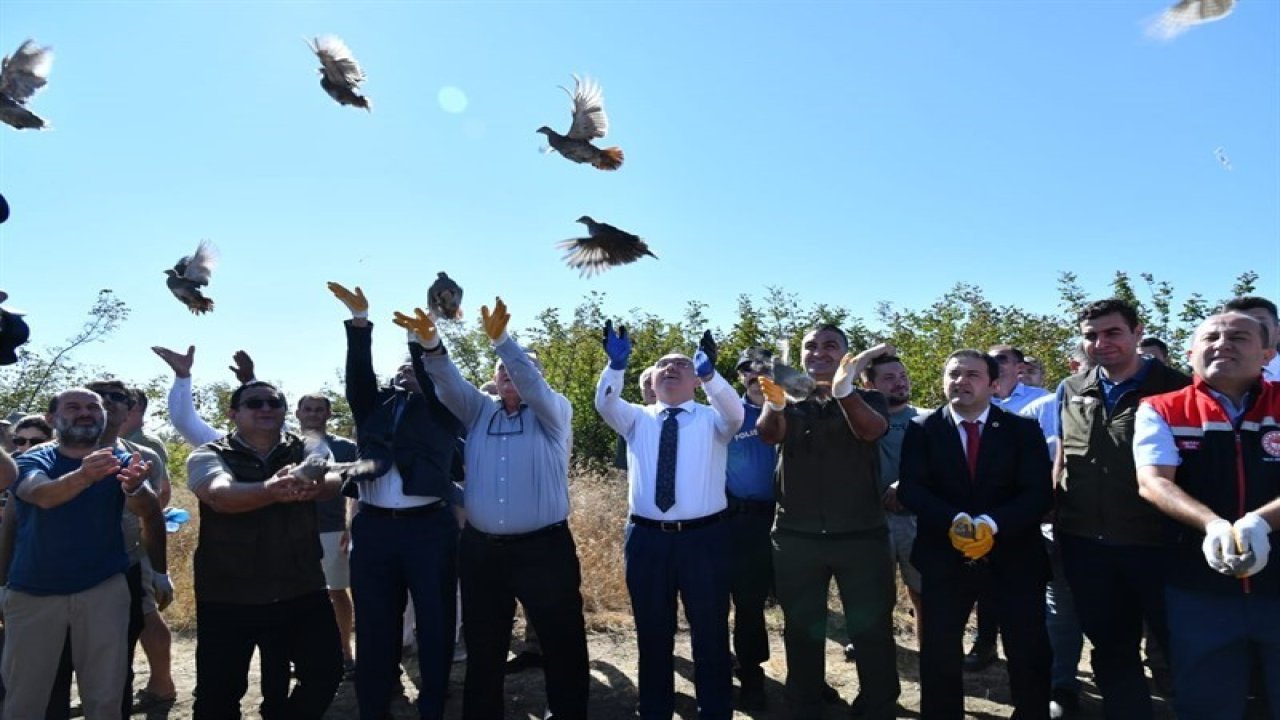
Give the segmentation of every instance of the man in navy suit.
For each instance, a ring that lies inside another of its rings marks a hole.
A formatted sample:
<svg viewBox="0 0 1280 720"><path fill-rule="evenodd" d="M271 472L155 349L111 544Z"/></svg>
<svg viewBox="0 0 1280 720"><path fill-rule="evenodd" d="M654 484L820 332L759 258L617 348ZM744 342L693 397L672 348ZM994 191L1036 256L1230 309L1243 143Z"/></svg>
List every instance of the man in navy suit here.
<svg viewBox="0 0 1280 720"><path fill-rule="evenodd" d="M1042 516L1052 507L1051 469L1037 422L1004 411L990 403L1000 370L994 359L975 350L958 350L949 356L943 370L943 390L948 403L927 417L916 417L906 431L900 469L899 501L918 515L918 533L910 560L922 574L923 632L920 667L923 717L938 720L963 718L962 643L966 620L978 595L988 590L996 602L1015 708L1014 719L1048 718L1051 656L1045 625L1044 595L1051 568L1038 531Z"/></svg>

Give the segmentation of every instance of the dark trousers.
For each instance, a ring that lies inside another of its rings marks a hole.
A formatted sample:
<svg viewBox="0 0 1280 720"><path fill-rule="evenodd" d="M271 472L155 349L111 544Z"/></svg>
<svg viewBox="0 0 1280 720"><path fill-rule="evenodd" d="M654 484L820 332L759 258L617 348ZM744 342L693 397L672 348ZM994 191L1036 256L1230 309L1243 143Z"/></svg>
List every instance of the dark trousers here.
<svg viewBox="0 0 1280 720"><path fill-rule="evenodd" d="M975 609L976 619L976 636L974 642L974 648L995 648L999 635L1000 625L999 627L997 604L989 591L985 591L979 594Z"/></svg>
<svg viewBox="0 0 1280 720"><path fill-rule="evenodd" d="M583 720L587 717L589 672L582 598L580 592L581 576L575 543L567 524L561 523L523 538L484 535L467 526L461 535L459 556L465 640L468 654L464 694L463 717L467 720L487 720L504 717L504 668L510 641L516 599L521 604L542 648L548 708L554 720Z"/></svg>
<svg viewBox="0 0 1280 720"><path fill-rule="evenodd" d="M698 717L702 720L728 720L732 715L732 672L729 648L728 614L729 604L729 523L722 521L680 532L668 532L631 523L627 526L625 544L625 575L635 620L639 659L639 716L644 720L670 720L674 711L674 638L677 627L677 593L682 601L691 632Z"/></svg>
<svg viewBox="0 0 1280 720"><path fill-rule="evenodd" d="M1103 703L1104 716L1109 720L1145 720L1153 717L1152 702L1141 654L1144 619L1157 643L1167 648L1168 634L1164 593L1164 573L1167 551L1162 548L1105 544L1083 537L1059 533L1064 571L1072 592L1081 626L1093 645L1092 662Z"/></svg>
<svg viewBox="0 0 1280 720"><path fill-rule="evenodd" d="M418 700L419 717L425 720L439 720L443 715L454 644L457 582L457 525L453 513L443 508L409 516L390 516L361 511L353 517L350 570L356 632L356 654L359 664L355 684L361 720L382 720L388 715L391 697L399 677L402 648L402 620L408 596L412 595L422 683Z"/></svg>
<svg viewBox="0 0 1280 720"><path fill-rule="evenodd" d="M1179 718L1199 720L1235 720L1245 716L1251 665L1261 674L1261 681L1273 718L1280 718L1280 616L1280 595L1256 593L1211 594L1168 585L1166 595L1172 645L1172 661L1176 693L1173 704Z"/></svg>
<svg viewBox="0 0 1280 720"><path fill-rule="evenodd" d="M770 537L774 516L774 503L741 501L731 498L728 521L730 533L731 563L731 576L730 587L734 613L732 641L740 678L746 681L763 679L763 670L761 665L769 659L769 645L765 622L765 606L773 581L772 542Z"/></svg>
<svg viewBox="0 0 1280 720"><path fill-rule="evenodd" d="M776 530L773 534L774 562L777 596L784 613L787 668L787 696L798 718L822 717L829 588L833 576L836 581L849 634L858 654L857 670L860 690L857 703L866 718L894 718L900 689L891 616L896 602L896 587L887 531L882 528L873 531L829 536Z"/></svg>
<svg viewBox="0 0 1280 720"><path fill-rule="evenodd" d="M128 667L122 702L121 712L123 720L130 720L133 697L132 685L133 673L132 667L135 647L143 627L143 615L142 611L143 591L141 580L141 563L134 563L124 573L130 593L130 601L128 623ZM70 634L68 631L64 644L45 715L46 720L68 720L70 716L71 690L73 671Z"/></svg>
<svg viewBox="0 0 1280 720"><path fill-rule="evenodd" d="M1015 720L1047 719L1050 699L1050 675L1051 655L1045 622L1045 581L1036 582L1024 577L998 578L987 563L964 566L947 574L923 573L922 584L923 640L920 655L920 674L922 689L921 717L931 720L958 720L964 717L963 640L966 623L974 604L985 591L989 591L1001 630L1008 671Z"/></svg>
<svg viewBox="0 0 1280 720"><path fill-rule="evenodd" d="M337 624L327 592L320 590L295 598L263 605L197 602L196 684L193 720L238 720L241 716L240 702L248 687L248 670L255 647L264 653L273 648L295 667L297 683L281 708L262 704L263 720L320 720L331 703L342 678L342 657Z"/></svg>

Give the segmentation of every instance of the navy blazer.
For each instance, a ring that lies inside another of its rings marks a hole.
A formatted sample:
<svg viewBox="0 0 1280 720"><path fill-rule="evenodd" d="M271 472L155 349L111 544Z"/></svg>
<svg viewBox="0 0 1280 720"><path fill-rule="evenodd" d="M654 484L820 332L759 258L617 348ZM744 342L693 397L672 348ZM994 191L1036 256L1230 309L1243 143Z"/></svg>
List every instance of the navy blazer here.
<svg viewBox="0 0 1280 720"><path fill-rule="evenodd" d="M962 571L968 560L951 545L948 534L955 515L963 511L975 518L984 513L992 518L998 527L993 548L986 558L995 577L1041 583L1050 578L1050 567L1040 530L1041 519L1053 506L1051 467L1039 423L992 406L982 433L975 477L971 479L964 447L951 414L945 406L926 416L914 418L906 431L900 465L899 501L918 515L917 535L911 556L912 564L924 574L945 575Z"/></svg>
<svg viewBox="0 0 1280 720"><path fill-rule="evenodd" d="M431 381L418 374L422 392L418 394L390 386L379 387L372 365L371 350L372 323L364 327L355 327L347 320L346 396L352 411L360 460L373 460L377 466L373 472L351 479L342 490L344 495L356 497L355 480L373 479L388 471L393 461L403 481L402 492L410 496L451 497L452 481L460 479L461 457L458 448L464 430L460 422L438 399ZM415 365L422 349L410 344ZM405 405L397 424L395 416L397 403Z"/></svg>

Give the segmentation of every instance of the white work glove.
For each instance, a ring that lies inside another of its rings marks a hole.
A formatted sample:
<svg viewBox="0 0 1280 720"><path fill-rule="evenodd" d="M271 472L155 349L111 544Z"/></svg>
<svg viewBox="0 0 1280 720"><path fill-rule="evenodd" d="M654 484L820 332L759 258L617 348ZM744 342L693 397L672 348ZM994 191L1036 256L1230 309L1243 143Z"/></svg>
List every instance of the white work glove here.
<svg viewBox="0 0 1280 720"><path fill-rule="evenodd" d="M973 519L975 526L975 533L977 525L985 525L990 528L992 536L996 535L998 532L998 526L994 520L987 514L982 514Z"/></svg>
<svg viewBox="0 0 1280 720"><path fill-rule="evenodd" d="M1270 548L1269 535L1272 530L1267 521L1255 512L1248 512L1234 523L1233 529L1238 552L1242 559L1236 563L1236 577L1248 577L1262 571L1268 562ZM1252 555L1251 562L1246 561Z"/></svg>
<svg viewBox="0 0 1280 720"><path fill-rule="evenodd" d="M1206 536L1202 544L1202 551L1209 567L1218 572L1227 575L1233 575L1231 567L1227 564L1226 557L1235 555L1235 543L1232 523L1222 518L1216 518L1205 525Z"/></svg>
<svg viewBox="0 0 1280 720"><path fill-rule="evenodd" d="M153 592L157 605L158 610L163 611L170 605L174 598L174 588L171 579L167 573L152 571L151 579Z"/></svg>

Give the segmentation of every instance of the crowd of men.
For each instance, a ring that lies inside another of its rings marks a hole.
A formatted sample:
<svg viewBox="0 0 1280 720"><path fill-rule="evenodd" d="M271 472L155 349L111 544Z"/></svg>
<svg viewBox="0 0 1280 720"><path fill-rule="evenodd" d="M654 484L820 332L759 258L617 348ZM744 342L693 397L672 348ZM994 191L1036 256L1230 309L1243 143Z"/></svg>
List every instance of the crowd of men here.
<svg viewBox="0 0 1280 720"><path fill-rule="evenodd" d="M649 368L633 368L627 330L606 323L595 409L618 435L629 488L624 556L639 653L638 717L667 720L674 714L674 641L678 598L690 623L698 717L725 720L738 708L808 720L845 701L827 681L828 593L836 583L860 690L847 707L855 718L897 718L900 689L893 620L900 574L914 615L924 719L964 717L963 673L991 664L1001 639L1016 718L1067 717L1079 709L1078 664L1085 635L1106 718L1142 720L1154 712L1141 647L1168 664L1172 704L1180 718L1241 718L1251 692L1280 714L1280 572L1267 564L1274 528L1280 528L1280 320L1273 302L1243 296L1197 326L1188 354L1190 377L1173 366L1163 343L1146 337L1134 307L1116 298L1094 302L1080 312L1071 376L1045 391L1039 362L1009 345L953 351L936 373L946 402L934 411L911 405L912 379L891 345L855 352L837 326L816 326L804 336L800 358L814 390L776 378L769 351L745 351L735 368L742 394L717 372L718 347L708 332L692 353L673 347ZM328 434L331 405L323 395L304 395L294 409L301 433L286 431L287 398L238 353L224 434L195 413L191 388L194 351L154 350L175 372L167 410L175 431L195 447L187 462L187 485L199 501L200 528L194 564L197 720L239 719L254 652L261 662L261 715L268 720L319 720L344 680L353 680L361 720L384 720L399 689L405 626L412 626L420 664L419 717L442 718L460 621L467 653L461 714L470 720L499 719L517 601L540 642L548 718L587 718L589 673L579 562L569 519L573 405L546 381L537 356L510 338L505 303L482 308L482 326L498 358L490 384L476 388L459 372L429 312L395 313L394 323L408 332L406 356L390 383L380 386L372 361L373 325L364 291L330 283L330 291L349 311L345 383L356 427L353 441ZM106 379L57 393L44 416L24 417L5 430L0 489L9 491L0 556L4 580L3 716L9 720L68 717L72 672L88 720L123 717L176 699L162 610L174 597L166 562L164 508L170 492L163 444L142 432L146 394ZM786 708L768 708L766 604L772 595L784 614ZM152 669L147 688L132 692L132 656L139 641ZM965 629L976 606L979 630L970 653L963 651ZM623 400L628 375L640 379L644 403Z"/></svg>

